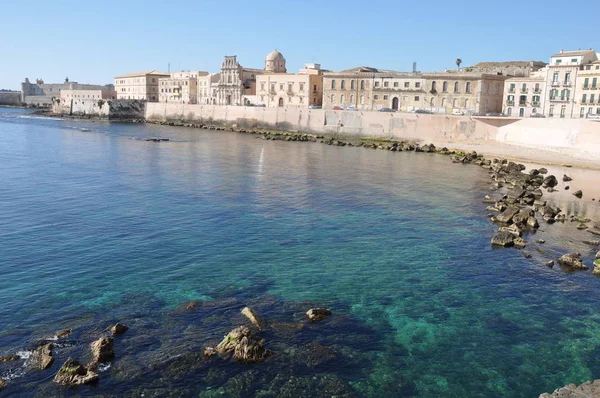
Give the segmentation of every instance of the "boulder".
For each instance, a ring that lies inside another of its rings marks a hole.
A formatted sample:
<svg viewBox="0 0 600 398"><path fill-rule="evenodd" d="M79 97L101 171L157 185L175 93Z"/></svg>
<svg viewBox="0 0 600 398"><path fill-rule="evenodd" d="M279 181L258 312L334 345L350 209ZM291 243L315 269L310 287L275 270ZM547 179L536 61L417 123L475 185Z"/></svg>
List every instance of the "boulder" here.
<svg viewBox="0 0 600 398"><path fill-rule="evenodd" d="M518 213L514 215L512 219L513 223L518 224L523 224L527 223L528 218L534 216L535 213L530 209L523 209L518 212Z"/></svg>
<svg viewBox="0 0 600 398"><path fill-rule="evenodd" d="M547 262L546 265L548 267L552 268L554 266L554 262L555 261L551 260Z"/></svg>
<svg viewBox="0 0 600 398"><path fill-rule="evenodd" d="M61 331L56 334L56 337L60 339L66 338L71 334L72 330L73 329L68 328Z"/></svg>
<svg viewBox="0 0 600 398"><path fill-rule="evenodd" d="M596 275L600 275L600 259L596 259L593 264L594 266L593 273Z"/></svg>
<svg viewBox="0 0 600 398"><path fill-rule="evenodd" d="M3 379L0 378L0 390L1 390L7 386L7 382Z"/></svg>
<svg viewBox="0 0 600 398"><path fill-rule="evenodd" d="M541 184L545 187L553 188L558 185L558 181L554 175L550 175L545 178L544 177L543 184Z"/></svg>
<svg viewBox="0 0 600 398"><path fill-rule="evenodd" d="M522 231L520 227L515 224L511 224L510 226L505 227L501 227L497 230L500 232L506 232L510 233L516 237L520 237L522 235Z"/></svg>
<svg viewBox="0 0 600 398"><path fill-rule="evenodd" d="M541 168L539 169L538 170L539 174L547 174L548 172L549 171L545 168Z"/></svg>
<svg viewBox="0 0 600 398"><path fill-rule="evenodd" d="M270 354L270 351L265 349L264 344L264 339L259 339L253 335L251 329L245 326L242 326L234 329L226 335L222 342L215 348L218 353L222 355L227 355L233 353L233 357L240 362L249 363L255 363L264 361Z"/></svg>
<svg viewBox="0 0 600 398"><path fill-rule="evenodd" d="M324 308L310 308L306 313L306 314L310 321L315 322L321 321L322 320L332 315L332 311L328 309Z"/></svg>
<svg viewBox="0 0 600 398"><path fill-rule="evenodd" d="M595 381L590 381L577 386L574 384L570 384L564 387L560 388L556 390L552 393L545 393L540 395L539 398L592 398L600 396L600 380L593 380Z"/></svg>
<svg viewBox="0 0 600 398"><path fill-rule="evenodd" d="M582 198L583 194L584 193L580 190L577 190L577 191L573 193L573 195L580 199Z"/></svg>
<svg viewBox="0 0 600 398"><path fill-rule="evenodd" d="M263 330L263 325L261 320L256 313L256 312L249 307L245 307L241 312L243 315L247 317L254 326L260 330Z"/></svg>
<svg viewBox="0 0 600 398"><path fill-rule="evenodd" d="M18 355L8 355L6 356L0 356L0 362L9 362L19 360L21 357Z"/></svg>
<svg viewBox="0 0 600 398"><path fill-rule="evenodd" d="M106 362L114 358L114 354L113 347L114 339L111 337L102 337L90 344L92 352L93 362Z"/></svg>
<svg viewBox="0 0 600 398"><path fill-rule="evenodd" d="M587 225L583 223L579 223L577 226L577 229L582 230L587 229L588 227Z"/></svg>
<svg viewBox="0 0 600 398"><path fill-rule="evenodd" d="M583 264L580 253L569 253L571 254L566 254L562 256L558 259L558 263L566 267L577 270L582 269L587 269L587 267Z"/></svg>
<svg viewBox="0 0 600 398"><path fill-rule="evenodd" d="M533 256L529 253L525 252L523 252L523 256L527 259L531 259L532 257Z"/></svg>
<svg viewBox="0 0 600 398"><path fill-rule="evenodd" d="M589 240L584 240L583 243L589 245L594 246L598 246L600 245L600 241L596 240L588 241Z"/></svg>
<svg viewBox="0 0 600 398"><path fill-rule="evenodd" d="M52 351L53 345L50 343L41 346L34 350L34 351L31 355L31 362L30 362L32 366L41 370L45 370L53 363L54 359L52 355Z"/></svg>
<svg viewBox="0 0 600 398"><path fill-rule="evenodd" d="M94 382L98 380L98 374L94 371L83 366L77 361L71 358L69 358L62 366L54 378L53 381L58 384L71 386L74 385L80 385Z"/></svg>
<svg viewBox="0 0 600 398"><path fill-rule="evenodd" d="M113 335L119 335L123 333L129 329L130 328L126 325L121 323L116 323L116 324L112 326L110 330Z"/></svg>
<svg viewBox="0 0 600 398"><path fill-rule="evenodd" d="M491 242L492 246L510 247L514 245L515 236L511 233L507 232L501 232L497 234L491 239Z"/></svg>
<svg viewBox="0 0 600 398"><path fill-rule="evenodd" d="M540 244L544 244L545 242L545 240L543 239L538 239L536 242Z"/></svg>
<svg viewBox="0 0 600 398"><path fill-rule="evenodd" d="M496 217L496 220L499 222L506 223L510 223L512 220L513 216L519 212L519 209L515 207L509 207Z"/></svg>
<svg viewBox="0 0 600 398"><path fill-rule="evenodd" d="M527 242L523 239L519 237L518 237L516 238L515 238L513 243L515 248L525 248L527 244Z"/></svg>
<svg viewBox="0 0 600 398"><path fill-rule="evenodd" d="M533 216L529 216L527 220L527 225L532 228L538 228L539 226L538 220Z"/></svg>
<svg viewBox="0 0 600 398"><path fill-rule="evenodd" d="M572 180L572 178L568 176L565 173L563 176L563 182L573 181Z"/></svg>

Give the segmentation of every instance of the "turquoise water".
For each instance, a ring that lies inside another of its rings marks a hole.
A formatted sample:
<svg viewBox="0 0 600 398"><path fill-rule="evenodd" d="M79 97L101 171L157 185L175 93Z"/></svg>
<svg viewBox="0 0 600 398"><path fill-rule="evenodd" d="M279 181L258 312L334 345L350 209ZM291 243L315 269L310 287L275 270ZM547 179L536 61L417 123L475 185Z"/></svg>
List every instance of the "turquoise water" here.
<svg viewBox="0 0 600 398"><path fill-rule="evenodd" d="M590 265L595 251L580 242L591 236L568 225L543 226L530 242L543 237L547 244L527 247L534 259L525 259L519 250L492 250L489 241L496 228L488 221L482 196L489 192L490 180L484 169L468 165L452 165L447 157L428 154L398 153L306 143L271 142L243 134L136 124L116 124L36 118L21 110L0 110L0 355L30 350L36 343L69 326L75 330L71 340L57 348L55 365L47 372L33 372L18 364L0 364L0 377L10 380L4 393L31 396L90 394L164 396L168 390L182 396L231 395L234 388L242 396L283 396L281 378L293 374L310 381L327 374L357 396L476 397L533 397L566 384L600 378L600 316L598 312L600 280L588 272L570 273L543 264L566 250L578 250ZM315 340L338 353L336 358L311 367L287 362L291 343L279 332L267 332L267 345L281 356L256 366L221 363L195 369L188 378L173 370L173 360L199 351L242 319L237 315L245 303L253 304L266 319L299 322L307 302L334 309L334 318L296 333L296 348ZM63 391L49 381L69 354L84 355L90 339L118 319L131 325L133 329L115 344L117 359L103 372L98 386ZM193 299L206 303L197 313L187 314L177 309ZM158 136L171 138L171 142L151 143L140 139ZM311 390L291 384L291 396ZM252 379L250 388L238 378Z"/></svg>

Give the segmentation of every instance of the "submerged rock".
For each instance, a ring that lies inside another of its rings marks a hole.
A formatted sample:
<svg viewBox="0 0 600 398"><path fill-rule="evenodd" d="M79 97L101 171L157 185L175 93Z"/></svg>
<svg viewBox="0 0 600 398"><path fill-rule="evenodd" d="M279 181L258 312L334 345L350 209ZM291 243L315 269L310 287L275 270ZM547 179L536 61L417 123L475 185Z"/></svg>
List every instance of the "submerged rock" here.
<svg viewBox="0 0 600 398"><path fill-rule="evenodd" d="M310 321L315 322L321 321L322 320L332 315L332 311L328 309L324 308L312 308L308 310L306 314Z"/></svg>
<svg viewBox="0 0 600 398"><path fill-rule="evenodd" d="M55 383L63 385L80 385L94 382L98 380L98 374L94 371L83 366L77 361L71 358L69 358L61 367L53 380Z"/></svg>
<svg viewBox="0 0 600 398"><path fill-rule="evenodd" d="M114 339L112 338L102 337L90 344L92 352L93 362L105 362L110 360L114 358L114 354L113 347Z"/></svg>
<svg viewBox="0 0 600 398"><path fill-rule="evenodd" d="M565 173L563 176L563 181L565 182L572 181L572 178L568 176Z"/></svg>
<svg viewBox="0 0 600 398"><path fill-rule="evenodd" d="M593 380L595 381L590 381L577 386L574 384L570 384L564 387L560 388L556 390L552 393L545 393L540 395L539 398L589 398L600 397L600 380Z"/></svg>
<svg viewBox="0 0 600 398"><path fill-rule="evenodd" d="M56 334L56 337L60 339L65 338L66 338L71 334L72 330L73 329L68 328L61 331Z"/></svg>
<svg viewBox="0 0 600 398"><path fill-rule="evenodd" d="M117 323L111 327L111 333L114 335L119 335L123 333L129 329L130 328L126 325L121 323Z"/></svg>
<svg viewBox="0 0 600 398"><path fill-rule="evenodd" d="M576 196L576 197L581 199L583 195L583 192L580 190L578 190L572 194L575 196Z"/></svg>
<svg viewBox="0 0 600 398"><path fill-rule="evenodd" d="M587 269L587 267L583 264L580 253L569 253L571 254L566 254L562 256L558 259L558 263L562 265L563 266L571 268L576 270L583 269Z"/></svg>
<svg viewBox="0 0 600 398"><path fill-rule="evenodd" d="M41 346L34 350L31 356L31 364L32 366L41 370L45 370L53 363L54 359L52 356L52 351L53 345L50 343Z"/></svg>
<svg viewBox="0 0 600 398"><path fill-rule="evenodd" d="M0 390L1 390L7 386L7 382L3 379L0 378Z"/></svg>
<svg viewBox="0 0 600 398"><path fill-rule="evenodd" d="M240 312L249 319L252 324L260 330L263 330L263 325L261 320L255 312L255 311L250 308L250 307L246 307Z"/></svg>
<svg viewBox="0 0 600 398"><path fill-rule="evenodd" d="M514 245L515 236L512 233L508 232L501 232L497 234L491 239L491 242L492 246L510 247Z"/></svg>
<svg viewBox="0 0 600 398"><path fill-rule="evenodd" d="M249 327L242 326L234 329L226 335L222 342L217 345L216 350L220 355L227 355L233 353L234 358L241 362L248 363L255 363L264 361L270 354L270 351L265 349L264 344L264 339L261 340L254 336Z"/></svg>
<svg viewBox="0 0 600 398"><path fill-rule="evenodd" d="M0 362L7 362L19 360L21 357L18 355L8 355L6 356L0 356Z"/></svg>

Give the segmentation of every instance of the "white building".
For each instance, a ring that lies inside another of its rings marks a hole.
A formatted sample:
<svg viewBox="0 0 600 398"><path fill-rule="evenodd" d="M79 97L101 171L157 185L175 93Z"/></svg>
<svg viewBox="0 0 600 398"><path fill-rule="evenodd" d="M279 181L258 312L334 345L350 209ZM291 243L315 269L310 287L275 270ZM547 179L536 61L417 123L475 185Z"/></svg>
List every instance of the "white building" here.
<svg viewBox="0 0 600 398"><path fill-rule="evenodd" d="M150 102L157 102L159 99L159 87L158 80L161 78L169 78L170 74L162 73L154 70L152 71L131 73L118 76L115 77L115 87L117 94L117 99L129 99L144 100Z"/></svg>
<svg viewBox="0 0 600 398"><path fill-rule="evenodd" d="M527 77L513 77L505 81L504 88L503 113L507 116L529 117L539 115L543 115L545 100L546 78L547 72L546 68L533 72Z"/></svg>
<svg viewBox="0 0 600 398"><path fill-rule="evenodd" d="M172 72L169 78L159 78L159 102L193 104L198 104L198 81L199 77L203 77L208 75L208 72L192 71L185 72Z"/></svg>

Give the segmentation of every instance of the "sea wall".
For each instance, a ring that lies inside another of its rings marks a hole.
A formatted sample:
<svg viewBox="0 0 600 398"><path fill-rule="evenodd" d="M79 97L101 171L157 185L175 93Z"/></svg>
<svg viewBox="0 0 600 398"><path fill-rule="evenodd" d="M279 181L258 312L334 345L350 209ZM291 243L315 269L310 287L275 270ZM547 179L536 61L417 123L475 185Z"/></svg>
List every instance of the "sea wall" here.
<svg viewBox="0 0 600 398"><path fill-rule="evenodd" d="M93 99L72 99L67 101L63 100L54 100L52 108L53 113L61 115L71 115L83 117L106 118L112 120L141 120L145 119L146 105L145 101L137 100L115 100Z"/></svg>
<svg viewBox="0 0 600 398"><path fill-rule="evenodd" d="M20 105L21 101L21 93L19 92L0 92L0 105L7 105L16 106Z"/></svg>

